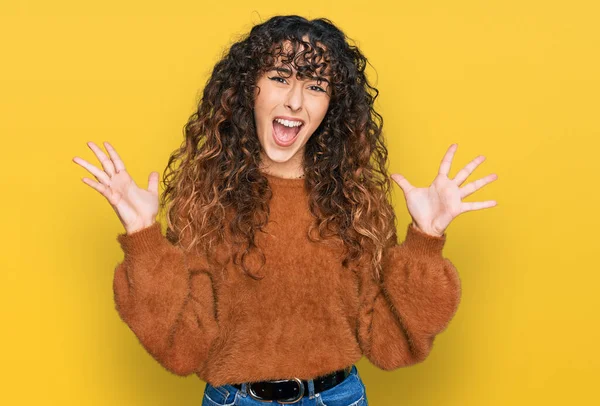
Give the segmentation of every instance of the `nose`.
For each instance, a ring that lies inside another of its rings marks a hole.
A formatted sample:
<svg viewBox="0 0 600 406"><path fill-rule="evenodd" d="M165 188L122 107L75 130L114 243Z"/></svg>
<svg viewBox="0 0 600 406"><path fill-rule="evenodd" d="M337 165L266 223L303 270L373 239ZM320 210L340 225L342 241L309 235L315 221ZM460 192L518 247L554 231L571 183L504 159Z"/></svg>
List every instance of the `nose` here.
<svg viewBox="0 0 600 406"><path fill-rule="evenodd" d="M292 87L291 85L287 94L286 93L285 107L286 107L293 111L299 111L302 109L303 99L303 87L301 81L294 81Z"/></svg>

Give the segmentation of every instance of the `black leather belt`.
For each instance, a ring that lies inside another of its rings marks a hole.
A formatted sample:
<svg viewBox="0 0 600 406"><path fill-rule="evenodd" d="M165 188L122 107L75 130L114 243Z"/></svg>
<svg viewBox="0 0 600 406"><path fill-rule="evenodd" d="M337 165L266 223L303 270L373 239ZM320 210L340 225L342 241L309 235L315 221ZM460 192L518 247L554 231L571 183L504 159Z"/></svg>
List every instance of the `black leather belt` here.
<svg viewBox="0 0 600 406"><path fill-rule="evenodd" d="M297 402L309 394L308 385L308 381L296 378L289 380L259 381L246 383L248 392L253 399L268 401L276 400L281 403L293 403ZM335 386L343 381L351 372L352 366L313 379L314 385L314 392L319 393ZM242 384L231 384L241 390Z"/></svg>

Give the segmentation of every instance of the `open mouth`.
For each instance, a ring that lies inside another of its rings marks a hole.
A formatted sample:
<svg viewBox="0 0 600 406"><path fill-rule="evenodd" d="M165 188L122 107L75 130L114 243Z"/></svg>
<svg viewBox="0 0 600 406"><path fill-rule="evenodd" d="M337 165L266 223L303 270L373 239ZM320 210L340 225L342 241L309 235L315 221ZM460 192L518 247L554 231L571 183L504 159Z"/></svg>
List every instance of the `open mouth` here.
<svg viewBox="0 0 600 406"><path fill-rule="evenodd" d="M294 126L290 126L283 124L276 120L273 120L273 137L276 143L281 146L289 146L294 142L304 125L303 123L299 125Z"/></svg>

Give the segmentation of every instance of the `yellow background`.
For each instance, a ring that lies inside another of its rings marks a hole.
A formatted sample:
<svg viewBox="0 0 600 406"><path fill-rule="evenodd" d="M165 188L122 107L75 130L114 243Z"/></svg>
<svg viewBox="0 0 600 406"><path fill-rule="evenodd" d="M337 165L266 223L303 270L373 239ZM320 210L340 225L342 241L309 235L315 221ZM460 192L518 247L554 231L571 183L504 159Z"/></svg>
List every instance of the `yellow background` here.
<svg viewBox="0 0 600 406"><path fill-rule="evenodd" d="M143 349L113 308L112 273L122 255L115 236L124 229L106 200L80 180L89 173L70 160L77 155L100 166L85 142L112 141L137 183L146 187L150 171L163 171L169 153L179 145L183 127L212 68L224 49L253 25L275 14L299 14L310 18L327 17L347 33L370 59L369 76L381 92L377 107L384 117L392 172L403 173L416 187L429 185L449 144L459 143L451 176L479 154L488 157L468 181L496 172L499 179L469 197L466 201L498 200L498 207L462 214L450 225L444 254L457 266L464 287L461 305L449 328L439 336L427 361L391 372L380 371L363 358L357 365L365 382L370 405L539 405L590 404L598 399L599 358L598 211L600 52L599 6L593 1L554 2L513 0L473 1L321 1L293 8L280 1L141 1L5 1L0 2L0 112L3 230L0 294L3 329L0 403L8 405L201 405L204 383L193 375L182 379L164 370ZM400 189L395 185L395 201L402 238L409 218Z"/></svg>

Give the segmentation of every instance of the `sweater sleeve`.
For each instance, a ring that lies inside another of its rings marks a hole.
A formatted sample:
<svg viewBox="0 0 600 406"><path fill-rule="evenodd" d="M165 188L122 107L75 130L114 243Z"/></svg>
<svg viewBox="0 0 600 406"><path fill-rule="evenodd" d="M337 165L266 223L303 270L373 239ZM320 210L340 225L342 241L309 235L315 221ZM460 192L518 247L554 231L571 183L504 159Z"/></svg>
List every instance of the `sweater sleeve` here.
<svg viewBox="0 0 600 406"><path fill-rule="evenodd" d="M385 370L392 370L421 362L426 359L432 348L435 336L445 329L457 310L461 295L461 283L456 269L450 261L442 256L442 251L446 238L446 234L440 237L428 235L415 227L409 224L405 241L399 246L396 242L385 250L381 281L377 282L370 272L363 273L361 279L358 339L363 353L375 366Z"/></svg>
<svg viewBox="0 0 600 406"><path fill-rule="evenodd" d="M197 266L194 257L194 269L190 269L191 257L181 248L171 243L161 232L160 223L157 222L150 226L130 234L118 234L117 239L124 253L123 261L116 266L113 283L114 297L116 309L121 318L131 329L145 349L165 368L175 374L184 376L192 373L199 369L207 356L209 348L218 331L216 319L212 285L210 275L203 266Z"/></svg>

